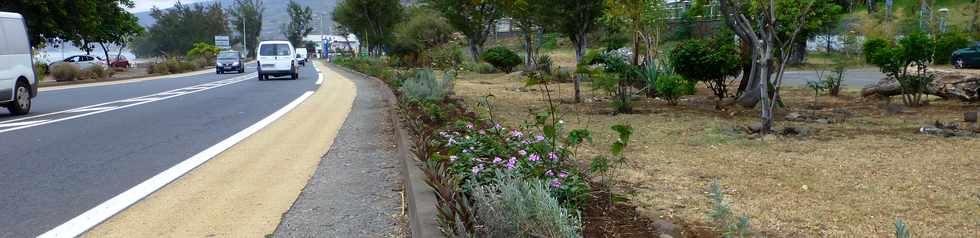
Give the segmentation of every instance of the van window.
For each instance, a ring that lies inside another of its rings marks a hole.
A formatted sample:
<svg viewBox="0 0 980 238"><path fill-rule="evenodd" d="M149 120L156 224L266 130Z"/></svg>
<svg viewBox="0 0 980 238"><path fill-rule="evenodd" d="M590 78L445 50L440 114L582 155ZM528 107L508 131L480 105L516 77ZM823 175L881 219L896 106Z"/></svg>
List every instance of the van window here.
<svg viewBox="0 0 980 238"><path fill-rule="evenodd" d="M20 19L0 18L0 26L3 30L3 34L2 36L6 42L6 46L0 46L4 54L30 54L30 46L24 26Z"/></svg>
<svg viewBox="0 0 980 238"><path fill-rule="evenodd" d="M265 56L290 56L290 51L288 44L263 44L260 49L260 55Z"/></svg>

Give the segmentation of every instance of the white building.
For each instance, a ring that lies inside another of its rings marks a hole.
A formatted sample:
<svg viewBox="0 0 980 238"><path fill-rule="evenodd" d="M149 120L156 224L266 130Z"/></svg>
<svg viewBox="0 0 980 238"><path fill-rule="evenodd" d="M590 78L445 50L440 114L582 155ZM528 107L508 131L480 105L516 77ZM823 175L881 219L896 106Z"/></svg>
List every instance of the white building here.
<svg viewBox="0 0 980 238"><path fill-rule="evenodd" d="M317 35L311 34L304 37L304 41L311 42L316 42L316 47L318 55L322 55L324 43L329 46L329 52L352 52L357 53L360 45L356 36L352 34L344 35Z"/></svg>

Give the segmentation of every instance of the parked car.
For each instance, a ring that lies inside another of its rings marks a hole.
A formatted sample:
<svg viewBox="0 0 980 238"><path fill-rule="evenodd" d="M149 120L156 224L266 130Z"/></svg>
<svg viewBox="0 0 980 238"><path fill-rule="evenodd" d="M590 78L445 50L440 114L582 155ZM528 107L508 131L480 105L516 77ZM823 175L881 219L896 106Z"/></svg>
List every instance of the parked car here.
<svg viewBox="0 0 980 238"><path fill-rule="evenodd" d="M37 87L38 79L34 70L31 52L31 47L24 18L18 13L0 12L0 31L4 34L0 34L0 104L7 108L12 115L23 115L29 113L31 106L31 101L37 94Z"/></svg>
<svg viewBox="0 0 980 238"><path fill-rule="evenodd" d="M296 51L298 64L305 67L305 64L308 60L308 52L306 48L297 48Z"/></svg>
<svg viewBox="0 0 980 238"><path fill-rule="evenodd" d="M216 73L219 74L230 71L234 71L240 73L244 73L245 69L244 62L242 61L242 57L240 53L236 51L224 51L217 54L216 67Z"/></svg>
<svg viewBox="0 0 980 238"><path fill-rule="evenodd" d="M953 52L951 56L950 61L955 68L969 68L980 67L980 43L970 47L957 50Z"/></svg>
<svg viewBox="0 0 980 238"><path fill-rule="evenodd" d="M115 68L128 68L132 65L131 64L125 56L120 55L113 59L110 63L110 67Z"/></svg>
<svg viewBox="0 0 980 238"><path fill-rule="evenodd" d="M105 62L100 58L88 55L74 55L76 56L71 56L61 61L55 62L49 64L49 68L53 69L57 65L66 63L73 64L77 66L82 70L84 70L96 66L101 66L105 67Z"/></svg>
<svg viewBox="0 0 980 238"><path fill-rule="evenodd" d="M297 62L295 55L295 49L291 43L287 41L264 41L259 44L257 53L258 65L257 69L260 80L266 80L271 76L276 77L289 75L292 80L298 79Z"/></svg>

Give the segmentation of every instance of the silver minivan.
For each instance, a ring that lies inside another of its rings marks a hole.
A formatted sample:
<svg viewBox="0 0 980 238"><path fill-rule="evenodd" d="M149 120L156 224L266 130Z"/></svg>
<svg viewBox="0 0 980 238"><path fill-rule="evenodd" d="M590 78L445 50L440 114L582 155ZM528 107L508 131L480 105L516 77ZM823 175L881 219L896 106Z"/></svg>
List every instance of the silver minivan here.
<svg viewBox="0 0 980 238"><path fill-rule="evenodd" d="M0 12L0 104L7 108L12 115L23 115L29 113L31 106L31 99L37 95L37 80L34 70L28 33L26 25L22 16L16 13Z"/></svg>

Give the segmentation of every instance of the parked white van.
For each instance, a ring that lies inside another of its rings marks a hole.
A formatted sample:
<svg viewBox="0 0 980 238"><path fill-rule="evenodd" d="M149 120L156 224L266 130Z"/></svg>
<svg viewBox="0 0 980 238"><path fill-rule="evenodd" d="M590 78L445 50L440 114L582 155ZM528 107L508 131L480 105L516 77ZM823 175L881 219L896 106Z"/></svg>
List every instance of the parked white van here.
<svg viewBox="0 0 980 238"><path fill-rule="evenodd" d="M34 70L29 39L25 22L22 16L16 13L0 12L0 104L7 108L12 115L25 115L31 110L31 99L37 95L37 80Z"/></svg>
<svg viewBox="0 0 980 238"><path fill-rule="evenodd" d="M289 75L291 79L297 79L298 75L295 49L289 41L262 41L257 48L258 56L257 55L258 65L257 69L260 80L266 80L271 76L276 77Z"/></svg>

